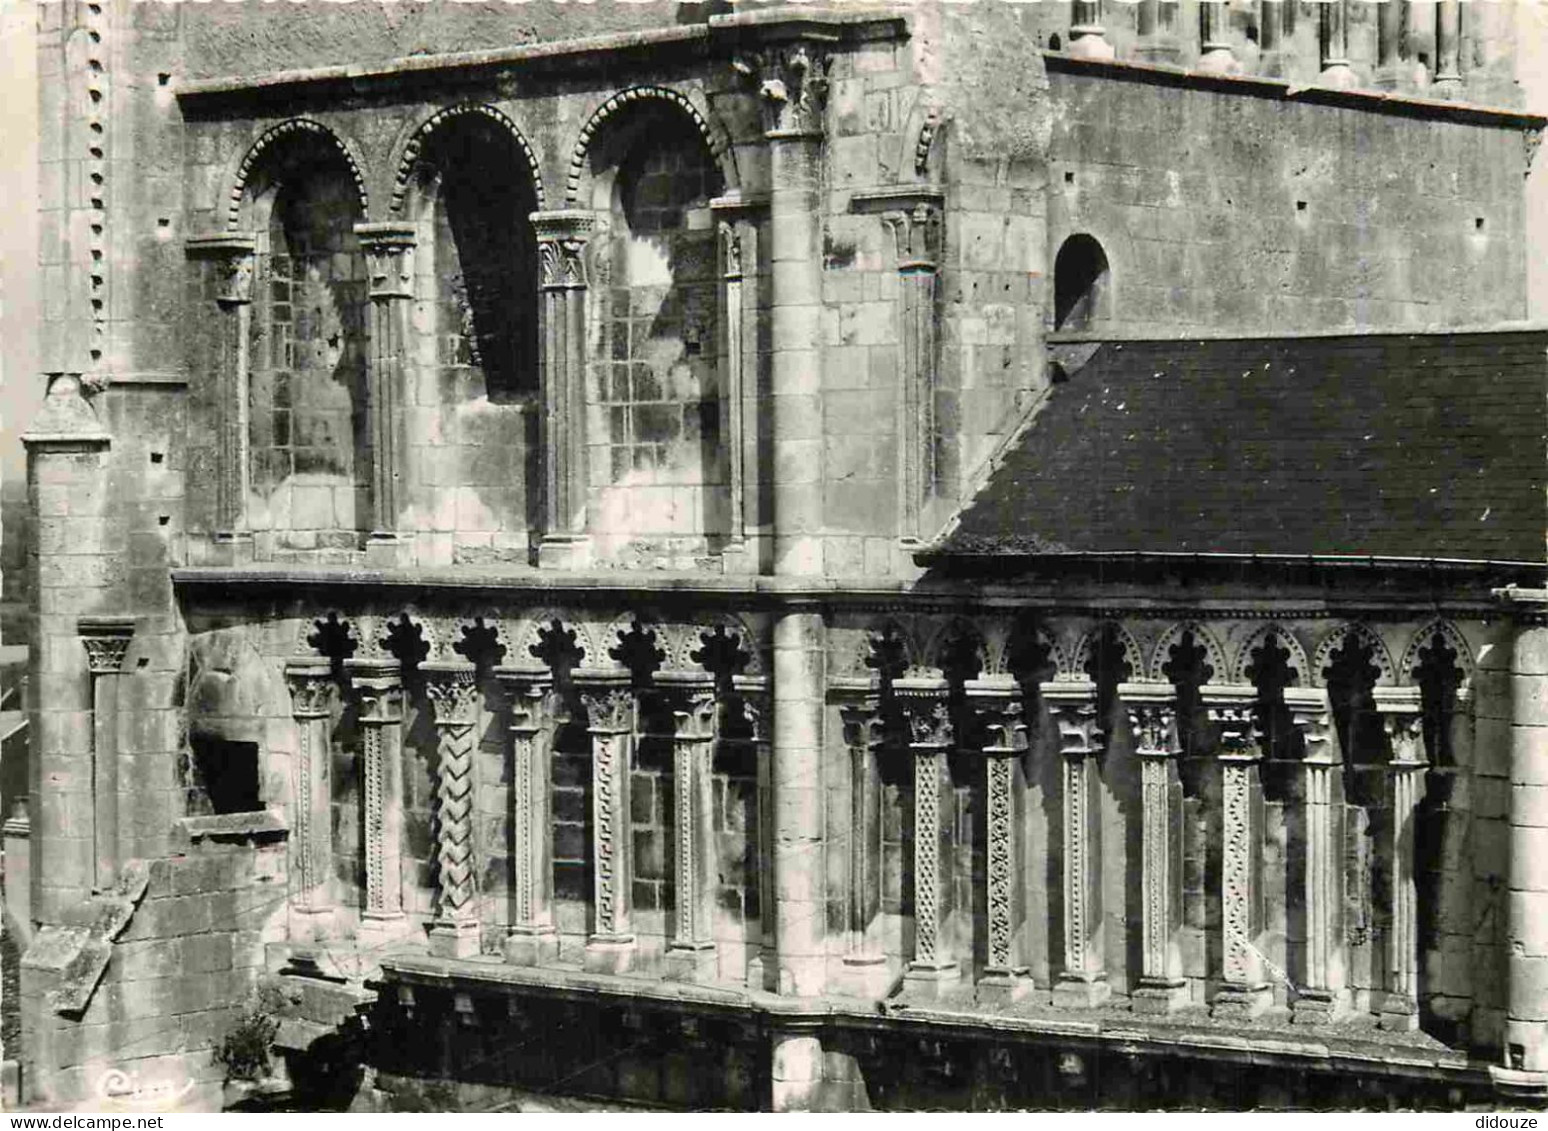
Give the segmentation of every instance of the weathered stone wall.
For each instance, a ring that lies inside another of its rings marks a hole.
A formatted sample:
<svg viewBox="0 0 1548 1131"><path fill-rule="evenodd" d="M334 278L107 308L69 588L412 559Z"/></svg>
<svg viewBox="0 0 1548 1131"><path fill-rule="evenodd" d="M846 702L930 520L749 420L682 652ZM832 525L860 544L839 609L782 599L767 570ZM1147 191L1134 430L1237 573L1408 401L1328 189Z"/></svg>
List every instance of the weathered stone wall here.
<svg viewBox="0 0 1548 1131"><path fill-rule="evenodd" d="M286 912L286 847L284 839L194 824L192 839L152 864L144 898L113 945L112 959L83 1012L60 1015L49 995L68 989L74 971L46 972L24 965L22 983L22 1068L26 1102L60 1110L76 1106L219 1111L223 1070L212 1054L227 1035L264 964L265 944L276 940Z"/></svg>
<svg viewBox="0 0 1548 1131"><path fill-rule="evenodd" d="M1357 327L1482 324L1525 316L1522 174L1526 169L1520 134L1512 124L1494 128L1332 105L1055 71L1049 75L1056 122L1049 148L1048 261L1070 235L1087 232L1102 244L1111 266L1111 328L1127 333L1263 333Z"/></svg>

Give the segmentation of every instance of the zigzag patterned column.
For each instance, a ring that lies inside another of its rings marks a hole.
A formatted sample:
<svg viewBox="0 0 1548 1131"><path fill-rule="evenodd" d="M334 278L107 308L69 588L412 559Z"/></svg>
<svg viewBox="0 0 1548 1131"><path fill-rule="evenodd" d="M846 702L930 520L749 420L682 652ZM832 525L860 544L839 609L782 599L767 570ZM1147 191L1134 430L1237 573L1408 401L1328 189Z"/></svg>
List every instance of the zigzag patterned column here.
<svg viewBox="0 0 1548 1131"><path fill-rule="evenodd" d="M1408 1031L1418 1029L1418 930L1414 832L1416 807L1424 788L1423 776L1428 767L1424 748L1420 690L1416 687L1377 688L1373 692L1392 753L1388 766L1390 828L1389 873L1390 922L1386 942L1386 993L1379 1012L1379 1026L1385 1030Z"/></svg>
<svg viewBox="0 0 1548 1131"><path fill-rule="evenodd" d="M1111 993L1103 959L1100 879L1101 859L1100 817L1096 776L1100 756L1105 749L1106 736L1097 717L1097 686L1086 679L1041 684L1041 693L1058 728L1064 771L1062 838L1063 849L1064 967L1055 979L1054 1002L1070 1007L1095 1007L1107 1001Z"/></svg>
<svg viewBox="0 0 1548 1131"><path fill-rule="evenodd" d="M332 873L332 858L329 721L333 685L331 661L319 656L300 656L288 662L284 672L290 691L297 736L293 832L290 842L296 882L293 889L292 909L301 916L328 914L333 908L328 886Z"/></svg>
<svg viewBox="0 0 1548 1131"><path fill-rule="evenodd" d="M1142 825L1142 975L1132 995L1132 1011L1143 1014L1167 1014L1180 1008L1188 1002L1188 985L1180 975L1181 959L1177 938L1182 905L1181 787L1176 760L1181 752L1177 727L1175 688L1168 683L1120 684L1118 695L1127 713L1141 763Z"/></svg>
<svg viewBox="0 0 1548 1131"><path fill-rule="evenodd" d="M1217 758L1221 766L1223 803L1221 884L1223 981L1212 1005L1213 1016L1236 1019L1256 1018L1272 1004L1272 991L1264 980L1262 958L1255 944L1261 921L1261 854L1262 820L1257 768L1262 756L1255 732L1254 711L1258 693L1252 685L1204 684L1200 698L1220 732Z"/></svg>
<svg viewBox="0 0 1548 1131"><path fill-rule="evenodd" d="M594 927L585 945L585 967L588 971L622 973L633 967L638 947L631 923L631 894L632 876L629 829L629 766L635 723L635 699L627 670L576 671L575 684L587 713L587 729L591 737L592 755Z"/></svg>
<svg viewBox="0 0 1548 1131"><path fill-rule="evenodd" d="M1007 1003L1022 999L1034 986L1023 954L1020 931L1024 911L1020 885L1026 868L1016 763L1029 749L1023 705L1014 683L984 680L968 683L969 700L989 732L990 742L982 749L985 760L986 834L986 964L976 989L981 1000Z"/></svg>
<svg viewBox="0 0 1548 1131"><path fill-rule="evenodd" d="M1302 899L1305 917L1304 964L1292 1009L1292 1021L1298 1024L1322 1024L1337 1018L1345 1006L1343 946L1341 845L1343 835L1342 820L1341 751L1326 689L1293 687L1284 689L1285 702L1304 741L1303 768L1304 881Z"/></svg>
<svg viewBox="0 0 1548 1131"><path fill-rule="evenodd" d="M673 694L674 803L676 807L675 868L676 906L674 937L667 949L668 973L681 980L701 982L712 981L717 974L717 955L713 932L716 881L718 876L714 829L712 762L717 730L718 701L712 685L706 680L701 685L676 688Z"/></svg>
<svg viewBox="0 0 1548 1131"><path fill-rule="evenodd" d="M944 682L897 680L894 689L907 726L914 769L914 886L915 950L905 973L905 983L918 994L937 997L957 982L961 973L943 929L951 908L950 878L943 870L943 842L948 839L941 815L943 780L947 777L946 756L954 738Z"/></svg>
<svg viewBox="0 0 1548 1131"><path fill-rule="evenodd" d="M434 661L421 664L437 730L438 775L437 814L439 830L437 854L439 896L436 917L429 931L430 952L439 957L462 958L477 954L480 948L473 836L473 757L478 716L478 692L475 666L468 662Z"/></svg>
<svg viewBox="0 0 1548 1131"><path fill-rule="evenodd" d="M514 843L512 923L505 944L505 961L517 965L541 965L558 957L558 935L553 921L552 898L551 749L555 713L551 708L551 679L547 669L500 669L494 674L505 685L511 716L511 819Z"/></svg>

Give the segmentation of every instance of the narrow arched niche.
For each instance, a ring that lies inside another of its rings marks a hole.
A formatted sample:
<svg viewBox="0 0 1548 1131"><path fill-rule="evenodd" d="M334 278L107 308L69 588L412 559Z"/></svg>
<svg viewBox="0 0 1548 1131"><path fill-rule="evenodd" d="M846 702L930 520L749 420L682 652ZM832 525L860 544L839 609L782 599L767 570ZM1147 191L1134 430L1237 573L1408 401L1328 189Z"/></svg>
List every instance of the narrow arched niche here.
<svg viewBox="0 0 1548 1131"><path fill-rule="evenodd" d="M406 414L406 525L416 529L438 528L439 516L455 514L455 560L471 560L496 534L505 540L502 553L525 560L520 534L539 528L541 474L538 279L536 239L529 217L537 208L537 192L524 150L505 122L477 111L450 115L436 124L422 143L410 175L404 214L416 224L415 317L410 322L406 382L413 408Z"/></svg>
<svg viewBox="0 0 1548 1131"><path fill-rule="evenodd" d="M323 135L297 131L266 151L249 184L249 212L258 244L250 352L250 417L251 496L248 502L248 524L272 538L276 549L355 548L371 517L369 490L371 455L366 414L366 280L353 227L362 218L357 183L341 151Z"/></svg>
<svg viewBox="0 0 1548 1131"><path fill-rule="evenodd" d="M1089 235L1083 233L1070 236L1062 245L1055 260L1054 283L1055 299L1054 330L1073 333L1088 331L1110 317L1110 270L1107 257L1100 243Z"/></svg>
<svg viewBox="0 0 1548 1131"><path fill-rule="evenodd" d="M730 526L730 475L721 422L716 227L709 202L724 190L722 174L696 121L670 101L645 99L608 118L589 153L584 200L595 214L593 302L596 347L588 389L589 523L599 555L627 564L691 566L696 558L716 551Z"/></svg>

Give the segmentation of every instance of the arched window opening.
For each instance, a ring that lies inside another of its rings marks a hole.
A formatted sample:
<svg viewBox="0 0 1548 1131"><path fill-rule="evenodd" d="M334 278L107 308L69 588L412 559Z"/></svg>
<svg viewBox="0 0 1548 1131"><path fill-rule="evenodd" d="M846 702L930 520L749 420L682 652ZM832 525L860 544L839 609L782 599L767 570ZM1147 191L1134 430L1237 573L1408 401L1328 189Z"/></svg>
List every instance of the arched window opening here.
<svg viewBox="0 0 1548 1131"><path fill-rule="evenodd" d="M495 120L469 113L442 124L423 148L416 176L432 250L419 272L433 283L437 363L444 383L482 387L467 390L497 403L534 398L538 390L536 240L527 217L538 205L526 162L515 141Z"/></svg>
<svg viewBox="0 0 1548 1131"><path fill-rule="evenodd" d="M410 179L409 216L416 222L415 307L406 382L417 410L406 415L406 525L419 529L445 529L445 516L455 515L450 561L470 561L485 553L524 559L531 548L525 541L540 525L541 444L539 438L538 277L536 239L529 217L538 205L526 155L505 124L481 113L467 111L440 121L425 140Z"/></svg>
<svg viewBox="0 0 1548 1131"><path fill-rule="evenodd" d="M249 425L252 497L249 501L249 522L256 532L268 531L276 549L354 549L371 518L369 429L366 421L365 278L353 227L361 219L356 186L339 153L320 138L304 136L282 150L263 175L255 195L258 254L254 317L252 321Z"/></svg>
<svg viewBox="0 0 1548 1131"><path fill-rule="evenodd" d="M588 391L593 429L589 435L592 532L600 553L620 560L684 566L717 547L713 540L729 528L730 466L722 439L718 355L716 231L708 202L724 190L720 172L695 123L672 105L641 106L621 121L592 153L593 205L598 213L596 298L601 341Z"/></svg>
<svg viewBox="0 0 1548 1131"><path fill-rule="evenodd" d="M1107 293L1109 282L1109 266L1107 258L1099 242L1089 235L1078 234L1066 239L1055 260L1055 329L1067 332L1080 332L1092 329L1095 324L1108 318Z"/></svg>

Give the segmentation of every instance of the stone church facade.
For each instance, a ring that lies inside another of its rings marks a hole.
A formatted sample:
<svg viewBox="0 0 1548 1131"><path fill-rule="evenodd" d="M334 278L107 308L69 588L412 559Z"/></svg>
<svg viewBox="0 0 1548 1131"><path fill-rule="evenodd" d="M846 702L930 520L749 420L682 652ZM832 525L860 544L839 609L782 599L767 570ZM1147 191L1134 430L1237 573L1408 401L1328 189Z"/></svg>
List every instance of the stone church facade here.
<svg viewBox="0 0 1548 1131"><path fill-rule="evenodd" d="M1544 121L1516 110L1507 8L1443 2L811 5L173 5L71 0L39 6L47 403L27 435L34 529L27 953L21 958L23 1099L39 1106L240 1101L216 1051L260 1010L274 1045L267 1083L297 1105L407 1110L579 1100L675 1108L1457 1107L1542 1097L1548 1076L1548 641L1544 580L1545 333L1520 326L1526 290L1524 178Z"/></svg>

